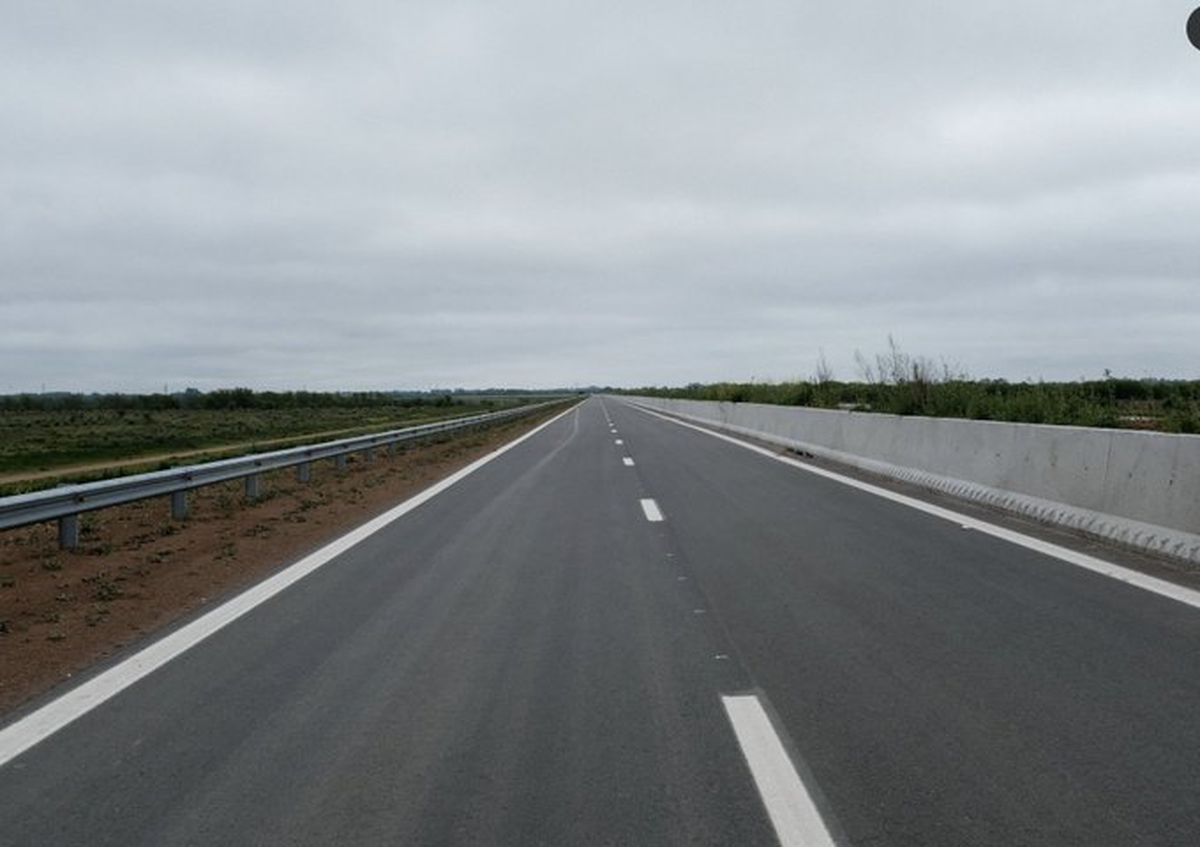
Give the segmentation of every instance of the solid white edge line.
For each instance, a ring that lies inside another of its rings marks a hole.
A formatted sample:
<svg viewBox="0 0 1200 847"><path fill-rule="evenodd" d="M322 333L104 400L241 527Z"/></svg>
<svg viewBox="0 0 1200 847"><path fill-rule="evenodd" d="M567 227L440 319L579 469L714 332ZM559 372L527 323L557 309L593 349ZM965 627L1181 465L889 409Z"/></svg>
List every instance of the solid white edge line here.
<svg viewBox="0 0 1200 847"><path fill-rule="evenodd" d="M108 670L71 690L0 731L0 766L4 765L38 743L201 642L216 632L383 528L436 496L509 450L576 410L572 407L511 442L486 455L388 511L335 540L179 629L164 636Z"/></svg>
<svg viewBox="0 0 1200 847"><path fill-rule="evenodd" d="M664 517L658 505L654 499L650 498L644 498L640 500L641 506L645 514L647 520L651 522L662 522Z"/></svg>
<svg viewBox="0 0 1200 847"><path fill-rule="evenodd" d="M647 409L635 407L646 413L683 427L691 429L728 442L813 474L857 489L942 519L958 523L964 528L977 531L1175 601L1200 609L1200 591L1192 589L1161 579L1076 551L1011 530L865 482L779 454L770 449Z"/></svg>
<svg viewBox="0 0 1200 847"><path fill-rule="evenodd" d="M723 704L781 847L832 847L835 843L808 791L805 787L760 701L756 695L721 696Z"/></svg>

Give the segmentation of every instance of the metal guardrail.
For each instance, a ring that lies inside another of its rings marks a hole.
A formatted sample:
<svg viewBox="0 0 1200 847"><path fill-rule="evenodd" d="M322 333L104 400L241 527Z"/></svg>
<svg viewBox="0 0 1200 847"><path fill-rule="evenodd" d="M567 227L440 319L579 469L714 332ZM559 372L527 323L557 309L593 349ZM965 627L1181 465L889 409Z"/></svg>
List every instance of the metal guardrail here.
<svg viewBox="0 0 1200 847"><path fill-rule="evenodd" d="M552 401L444 421L381 433L344 439L95 482L62 486L54 489L0 498L0 531L57 519L60 547L71 548L78 545L78 516L83 513L161 496L170 496L172 518L181 519L187 516L186 492L205 486L237 479L245 479L247 496L257 496L259 477L264 472L296 467L300 481L309 481L312 462L333 458L342 469L349 454L363 452L369 460L377 448L393 449L399 443L523 416L561 401Z"/></svg>

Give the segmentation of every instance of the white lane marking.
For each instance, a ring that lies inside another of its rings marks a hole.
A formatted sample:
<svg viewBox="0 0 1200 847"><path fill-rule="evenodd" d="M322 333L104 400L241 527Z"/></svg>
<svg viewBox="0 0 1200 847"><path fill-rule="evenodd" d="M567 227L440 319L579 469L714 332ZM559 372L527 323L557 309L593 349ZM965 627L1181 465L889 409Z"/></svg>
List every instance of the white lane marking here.
<svg viewBox="0 0 1200 847"><path fill-rule="evenodd" d="M758 697L754 695L722 696L722 701L765 807L782 847L815 847L835 844L816 806L799 776Z"/></svg>
<svg viewBox="0 0 1200 847"><path fill-rule="evenodd" d="M624 443L623 439L616 439L614 443L619 446L623 446L625 444Z"/></svg>
<svg viewBox="0 0 1200 847"><path fill-rule="evenodd" d="M813 474L917 510L938 518L959 523L962 529L977 531L1175 601L1200 609L1200 591L1192 589L1161 579L1058 545L1035 538L941 507L809 464L756 445L642 408L646 413L728 442Z"/></svg>
<svg viewBox="0 0 1200 847"><path fill-rule="evenodd" d="M643 498L640 502L647 520L651 522L660 522L664 520L664 516L655 500L651 498Z"/></svg>
<svg viewBox="0 0 1200 847"><path fill-rule="evenodd" d="M630 457L623 457L623 464L628 467L634 467L636 462Z"/></svg>
<svg viewBox="0 0 1200 847"><path fill-rule="evenodd" d="M543 423L523 436L486 455L399 505L339 538L183 627L161 638L107 671L66 693L18 721L0 730L0 767L170 661L373 534L436 496L509 450L576 410L572 408Z"/></svg>

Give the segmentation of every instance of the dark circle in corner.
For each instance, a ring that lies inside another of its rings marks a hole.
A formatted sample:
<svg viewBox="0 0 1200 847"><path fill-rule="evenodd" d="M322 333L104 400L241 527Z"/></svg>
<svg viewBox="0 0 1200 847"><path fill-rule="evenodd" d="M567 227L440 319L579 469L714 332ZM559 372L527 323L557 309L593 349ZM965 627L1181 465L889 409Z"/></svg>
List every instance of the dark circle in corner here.
<svg viewBox="0 0 1200 847"><path fill-rule="evenodd" d="M1187 36L1192 45L1200 50L1200 7L1193 11L1188 20L1187 25Z"/></svg>

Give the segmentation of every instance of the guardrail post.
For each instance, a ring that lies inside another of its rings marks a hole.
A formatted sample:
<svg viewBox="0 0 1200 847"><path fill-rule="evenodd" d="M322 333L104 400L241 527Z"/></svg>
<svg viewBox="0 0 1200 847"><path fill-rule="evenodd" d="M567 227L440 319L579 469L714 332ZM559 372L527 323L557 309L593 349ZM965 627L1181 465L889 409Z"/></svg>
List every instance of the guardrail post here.
<svg viewBox="0 0 1200 847"><path fill-rule="evenodd" d="M375 454L374 447L368 447L363 451L364 461L369 462L373 461Z"/></svg>
<svg viewBox="0 0 1200 847"><path fill-rule="evenodd" d="M343 453L337 455L335 458L335 464L337 471L341 472L347 469L347 455Z"/></svg>
<svg viewBox="0 0 1200 847"><path fill-rule="evenodd" d="M177 520L182 520L188 517L187 491L176 491L171 494L171 518Z"/></svg>
<svg viewBox="0 0 1200 847"><path fill-rule="evenodd" d="M260 490L260 474L255 474L245 478L245 496L249 499L254 499L258 498Z"/></svg>
<svg viewBox="0 0 1200 847"><path fill-rule="evenodd" d="M75 514L61 517L58 522L58 544L60 549L73 549L79 545L79 516Z"/></svg>
<svg viewBox="0 0 1200 847"><path fill-rule="evenodd" d="M296 473L297 481L303 483L307 483L311 481L311 462L304 462L296 465Z"/></svg>

